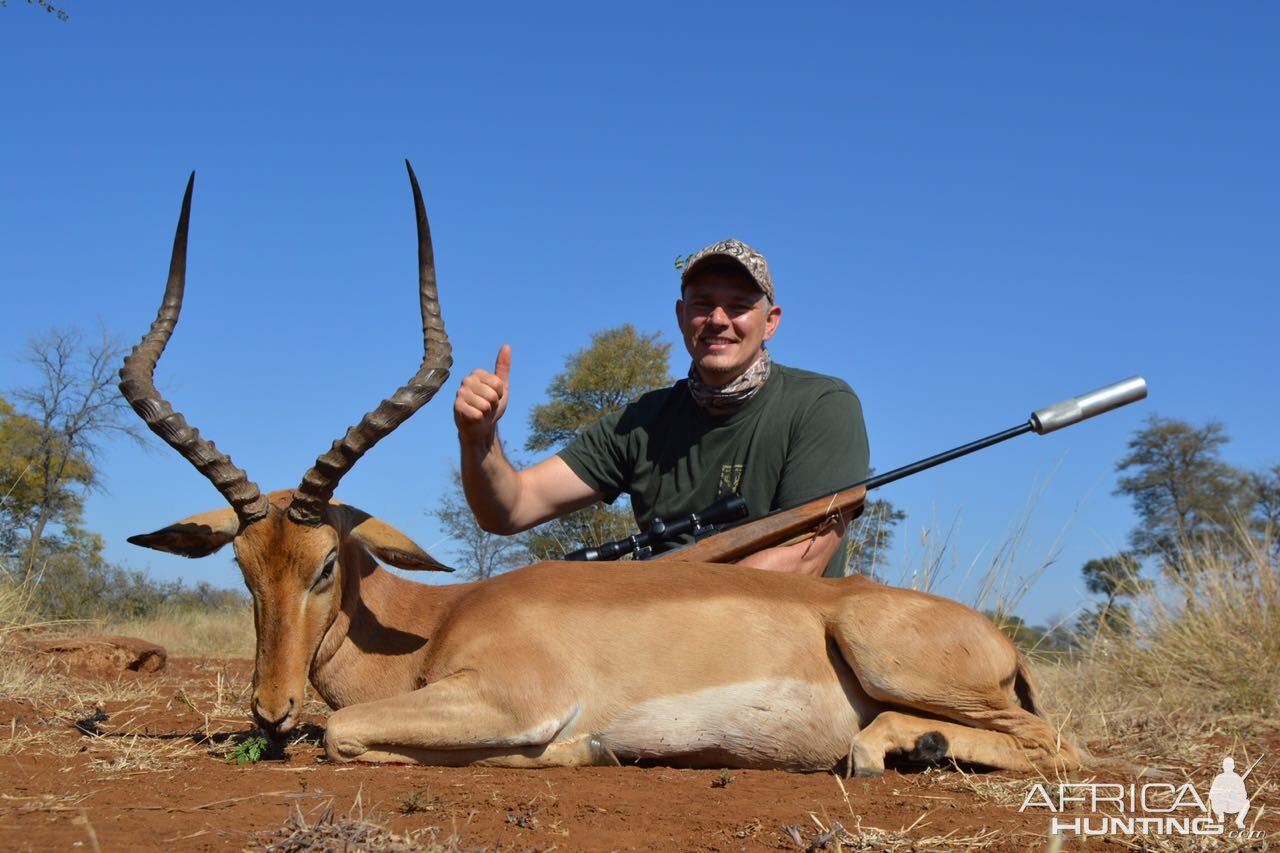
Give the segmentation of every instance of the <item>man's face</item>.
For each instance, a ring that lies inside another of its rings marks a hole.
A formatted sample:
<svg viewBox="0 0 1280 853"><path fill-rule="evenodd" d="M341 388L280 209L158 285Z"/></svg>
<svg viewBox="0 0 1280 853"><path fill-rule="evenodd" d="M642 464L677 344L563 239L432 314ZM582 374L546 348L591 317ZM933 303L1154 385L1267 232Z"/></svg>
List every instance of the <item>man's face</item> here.
<svg viewBox="0 0 1280 853"><path fill-rule="evenodd" d="M779 306L772 305L746 274L712 269L696 275L685 284L682 299L676 302L677 318L685 345L702 380L713 387L722 386L742 375L758 356L765 342L772 337L778 326L782 312Z"/></svg>

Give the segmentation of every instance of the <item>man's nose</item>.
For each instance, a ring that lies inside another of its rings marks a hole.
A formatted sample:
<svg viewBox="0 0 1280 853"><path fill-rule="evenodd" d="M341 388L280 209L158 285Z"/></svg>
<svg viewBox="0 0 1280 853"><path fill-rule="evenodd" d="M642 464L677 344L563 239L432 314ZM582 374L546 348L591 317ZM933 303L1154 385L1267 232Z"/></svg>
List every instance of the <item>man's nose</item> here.
<svg viewBox="0 0 1280 853"><path fill-rule="evenodd" d="M721 306L715 306L707 316L708 322L718 325L729 325L730 321L727 311Z"/></svg>

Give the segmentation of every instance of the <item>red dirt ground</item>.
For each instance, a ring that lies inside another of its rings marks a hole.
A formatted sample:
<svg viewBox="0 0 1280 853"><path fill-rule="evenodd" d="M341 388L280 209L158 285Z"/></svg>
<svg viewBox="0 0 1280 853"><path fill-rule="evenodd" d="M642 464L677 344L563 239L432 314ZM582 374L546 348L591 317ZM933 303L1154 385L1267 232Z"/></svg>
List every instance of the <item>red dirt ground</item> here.
<svg viewBox="0 0 1280 853"><path fill-rule="evenodd" d="M360 818L427 845L433 836L452 850L667 850L926 849L1045 850L1049 819L1044 810L1018 811L1032 780L945 770L891 770L882 778L841 780L829 773L797 774L769 771L694 771L663 768L594 768L527 771L326 764L317 736L324 714L316 707L309 738L289 746L286 758L241 766L227 761L226 751L251 728L244 712L250 662L178 659L160 673L90 681L50 675L32 697L0 701L0 850L180 850L259 849L284 841L291 813L313 826L328 807L339 818ZM1266 744L1250 742L1251 753L1268 752L1249 788L1250 795L1275 802L1255 824L1265 837L1254 850L1280 837L1275 782L1257 789L1258 779L1280 779L1280 734L1273 730ZM73 726L98 709L106 716L93 735ZM1187 767L1198 789L1207 791L1212 768ZM838 822L847 834L818 847L820 833ZM1122 843L1132 850L1145 847L1138 837ZM1111 774L1106 781L1134 782Z"/></svg>

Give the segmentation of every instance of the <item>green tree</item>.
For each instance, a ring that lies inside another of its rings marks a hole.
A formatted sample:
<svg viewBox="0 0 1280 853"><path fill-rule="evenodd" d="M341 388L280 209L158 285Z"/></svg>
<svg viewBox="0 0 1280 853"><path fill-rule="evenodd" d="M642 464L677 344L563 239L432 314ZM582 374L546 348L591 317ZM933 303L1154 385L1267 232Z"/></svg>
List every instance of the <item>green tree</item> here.
<svg viewBox="0 0 1280 853"><path fill-rule="evenodd" d="M98 341L86 343L78 330L54 330L29 342L26 361L35 368L40 380L34 385L14 390L10 396L18 405L17 417L9 416L24 464L23 483L30 476L32 489L22 514L26 537L25 576L37 564L50 524L71 525L77 523L85 492L98 484L94 462L107 438L120 435L142 442L142 432L115 387L116 374L125 347L104 333Z"/></svg>
<svg viewBox="0 0 1280 853"><path fill-rule="evenodd" d="M535 407L530 416L531 432L525 446L528 451L540 451L565 445L598 419L622 408L648 391L671 384L669 371L670 343L663 342L659 333L641 334L629 324L592 334L590 346L571 354L565 361L565 371L556 375L547 388L548 402Z"/></svg>
<svg viewBox="0 0 1280 853"><path fill-rule="evenodd" d="M39 564L35 569L30 605L34 612L51 619L99 619L104 618L135 619L154 615L163 609L186 609L203 611L248 607L248 598L240 591L215 588L203 582L191 589L179 581L157 582L142 572L123 568L108 562L103 555L103 541L99 535L72 526L64 530L60 536L46 544Z"/></svg>
<svg viewBox="0 0 1280 853"><path fill-rule="evenodd" d="M1271 545L1273 555L1280 556L1280 463L1263 472L1251 472L1248 479L1249 497L1251 504L1251 524L1258 537Z"/></svg>
<svg viewBox="0 0 1280 853"><path fill-rule="evenodd" d="M40 517L46 516L45 524L54 523L64 526L74 526L82 519L85 489L93 482L93 469L81 455L66 452L66 448L53 439L55 455L67 456L60 482L50 489L44 478L44 446L49 439L36 421L15 411L11 404L0 397L0 553L16 556L20 551L26 553L15 562L24 566L32 555L26 545L38 529L43 533Z"/></svg>
<svg viewBox="0 0 1280 853"><path fill-rule="evenodd" d="M452 542L451 551L457 559L457 567L467 579L484 579L528 562L528 555L524 543L518 538L488 533L477 524L463 493L460 471L454 468L451 475L451 487L441 498L438 507L429 513L443 525Z"/></svg>
<svg viewBox="0 0 1280 853"><path fill-rule="evenodd" d="M648 391L672 384L669 371L670 343L663 342L659 333L642 334L629 324L592 334L591 345L568 356L565 371L554 376L547 389L548 401L534 408L530 416L531 432L525 446L530 452L562 447L599 419L622 408ZM622 537L634 532L635 522L627 506L610 506L600 503L544 524L524 534L523 543L533 559L555 559L564 552Z"/></svg>
<svg viewBox="0 0 1280 853"><path fill-rule="evenodd" d="M631 513L624 507L615 507L600 502L583 509L545 523L523 534L522 541L530 560L559 560L566 553L584 547L624 538L636 532L636 525Z"/></svg>
<svg viewBox="0 0 1280 853"><path fill-rule="evenodd" d="M868 500L861 516L849 525L841 544L845 558L844 575L860 574L879 579L880 571L887 561L887 555L892 544L896 526L907 518L906 513L898 509L887 499Z"/></svg>
<svg viewBox="0 0 1280 853"><path fill-rule="evenodd" d="M1183 570L1176 557L1180 549L1194 550L1203 539L1231 532L1238 519L1247 514L1246 475L1220 459L1221 447L1229 441L1222 424L1212 420L1199 428L1183 421L1152 415L1143 428L1135 432L1128 444L1128 453L1116 465L1118 472L1129 472L1119 480L1115 493L1129 496L1141 522L1130 535L1133 550L1140 556L1157 556L1168 570L1180 575Z"/></svg>
<svg viewBox="0 0 1280 853"><path fill-rule="evenodd" d="M1106 597L1097 607L1085 612L1080 621L1079 630L1082 635L1091 635L1101 631L1126 633L1132 625L1131 609L1128 600L1153 587L1151 580L1141 577L1141 561L1132 553L1122 553L1116 555L1090 560L1081 569L1087 590L1093 594Z"/></svg>
<svg viewBox="0 0 1280 853"><path fill-rule="evenodd" d="M1087 591L1091 593L1105 596L1108 606L1121 598L1131 598L1151 588L1151 581L1141 577L1141 563L1132 553L1123 553L1116 555L1090 560L1081 568Z"/></svg>
<svg viewBox="0 0 1280 853"><path fill-rule="evenodd" d="M1026 652L1059 652L1067 649L1062 634L1055 629L1030 625L1022 618L1013 614L1001 613L991 610L982 611L1017 647Z"/></svg>

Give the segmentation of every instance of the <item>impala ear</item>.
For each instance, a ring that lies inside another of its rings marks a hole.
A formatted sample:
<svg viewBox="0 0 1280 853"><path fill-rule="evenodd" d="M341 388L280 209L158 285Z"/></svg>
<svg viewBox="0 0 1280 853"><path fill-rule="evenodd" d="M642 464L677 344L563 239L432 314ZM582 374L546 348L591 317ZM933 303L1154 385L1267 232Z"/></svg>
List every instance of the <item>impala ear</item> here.
<svg viewBox="0 0 1280 853"><path fill-rule="evenodd" d="M438 562L403 533L386 523L350 506L334 506L330 508L341 511L348 518L350 535L367 548L376 558L396 567L407 570L422 570L452 572L452 568Z"/></svg>
<svg viewBox="0 0 1280 853"><path fill-rule="evenodd" d="M229 507L192 516L174 524L151 533L132 536L127 541L133 544L190 558L204 557L215 552L233 540L239 529L239 521L233 509Z"/></svg>

